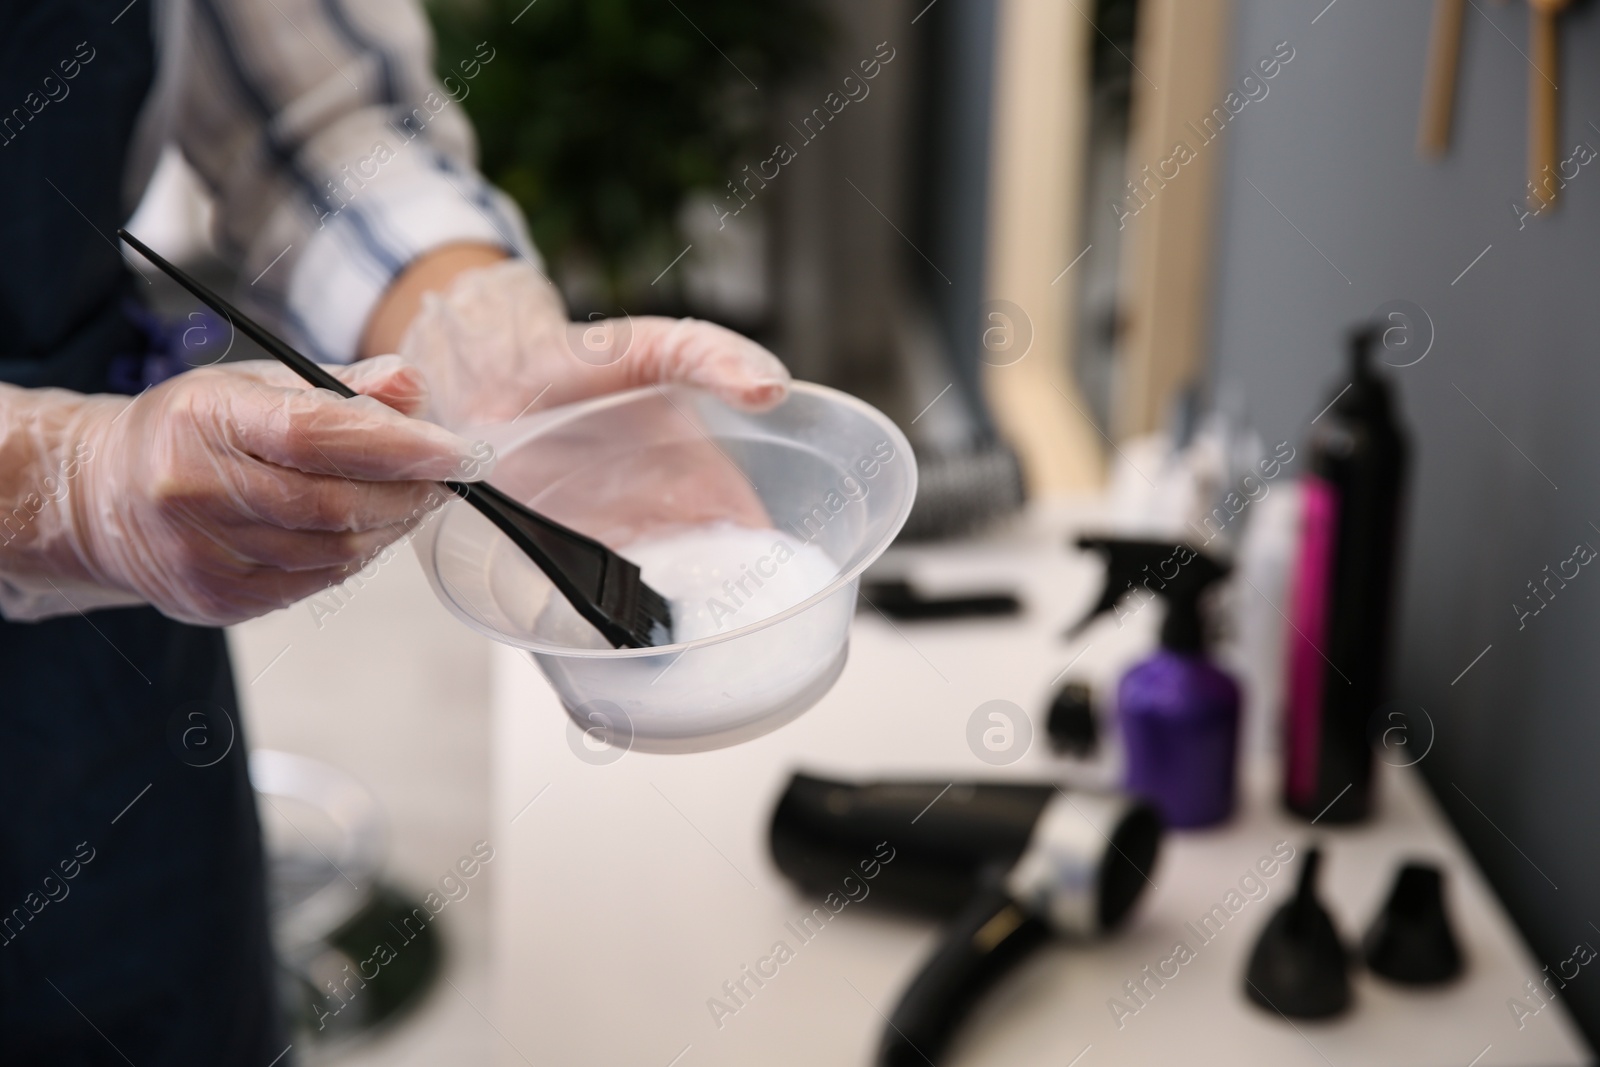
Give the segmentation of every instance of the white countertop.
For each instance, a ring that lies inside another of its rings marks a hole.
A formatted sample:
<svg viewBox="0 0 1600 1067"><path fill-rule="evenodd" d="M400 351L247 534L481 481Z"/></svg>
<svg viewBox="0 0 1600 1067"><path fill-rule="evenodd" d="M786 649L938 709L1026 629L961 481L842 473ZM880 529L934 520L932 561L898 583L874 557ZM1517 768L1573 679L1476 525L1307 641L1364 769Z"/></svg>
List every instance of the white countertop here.
<svg viewBox="0 0 1600 1067"><path fill-rule="evenodd" d="M857 616L849 663L834 690L806 715L773 734L731 749L677 757L627 753L605 766L583 761L569 748L567 718L530 660L508 648L494 658L494 1002L488 1017L502 1038L496 1063L669 1067L868 1067L886 1015L934 942L935 926L852 905L803 945L784 926L815 907L779 875L767 855L766 834L772 806L793 768L842 777L1046 778L1064 771L1043 742L1043 709L1054 678L1089 644L1073 675L1109 680L1142 649L1150 634L1104 627L1069 645L1059 633L1095 595L1099 566L1060 547L1072 515L1041 516L981 544L918 550L899 557L934 582L1004 580L1023 589L1031 610L1018 620L892 625L871 612ZM1382 768L1379 819L1355 829L1308 827L1277 808L1275 766L1259 759L1251 765L1240 816L1222 830L1168 835L1150 888L1123 931L1097 945L1052 944L1011 975L981 1005L940 1067L1141 1064L1399 1065L1564 1067L1593 1061L1559 1001L1519 1025L1507 1005L1541 970L1413 769ZM1290 862L1209 944L1198 945L1183 927L1211 909L1277 841L1300 848L1314 839L1325 847L1321 893L1347 941L1357 939L1388 892L1401 859L1422 856L1446 867L1449 905L1469 964L1463 980L1441 991L1414 993L1358 973L1354 1008L1335 1023L1292 1023L1254 1007L1241 992L1245 958L1270 914L1291 896L1299 862ZM1013 700L1034 718L1032 747L1013 765L991 768L967 748L967 720L980 703ZM1142 968L1166 958L1180 938L1198 955L1119 1028L1107 1004ZM732 1016L715 1021L707 1003L782 939L796 954Z"/></svg>

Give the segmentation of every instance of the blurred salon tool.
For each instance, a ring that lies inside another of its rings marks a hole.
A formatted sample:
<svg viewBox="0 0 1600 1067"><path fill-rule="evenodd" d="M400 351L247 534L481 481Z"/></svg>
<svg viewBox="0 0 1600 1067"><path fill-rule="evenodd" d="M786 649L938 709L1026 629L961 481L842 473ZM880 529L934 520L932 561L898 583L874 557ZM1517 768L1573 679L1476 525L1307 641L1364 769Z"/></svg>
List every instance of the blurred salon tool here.
<svg viewBox="0 0 1600 1067"><path fill-rule="evenodd" d="M1343 1012L1350 1004L1351 994L1346 953L1328 913L1316 897L1316 881L1321 859L1320 849L1313 847L1302 852L1302 868L1296 897L1273 915L1253 950L1245 976L1246 993L1257 1005L1290 1018L1324 1018Z"/></svg>
<svg viewBox="0 0 1600 1067"><path fill-rule="evenodd" d="M447 481L443 484L483 514L538 566L579 613L616 647L649 647L671 643L672 621L670 606L662 596L643 582L639 568L601 543L542 516L486 483ZM117 235L187 290L312 385L348 398L358 395L337 378L233 307L229 302L162 257L123 228Z"/></svg>
<svg viewBox="0 0 1600 1067"><path fill-rule="evenodd" d="M440 976L445 941L436 924L411 922L402 941L387 923L404 924L424 902L390 886L385 879L385 816L376 799L352 777L335 767L304 756L258 748L249 753L249 779L259 801L271 924L286 1015L305 1043L330 1048L373 1033L415 1011ZM327 982L349 994L341 979L361 970L360 995L346 1002L330 993ZM374 956L375 946L392 938L404 954L380 966Z"/></svg>
<svg viewBox="0 0 1600 1067"><path fill-rule="evenodd" d="M998 517L1016 512L1026 499L1020 462L1015 452L999 441L986 441L967 451L948 453L918 449L918 486L916 498L901 536L908 541L931 540L961 536L973 532Z"/></svg>
<svg viewBox="0 0 1600 1067"><path fill-rule="evenodd" d="M927 597L906 580L865 581L861 588L861 596L867 603L893 618L914 621L993 616L1013 616L1021 611L1021 603L1014 594L1004 591L983 592L944 597Z"/></svg>
<svg viewBox="0 0 1600 1067"><path fill-rule="evenodd" d="M1559 105L1557 95L1559 80L1559 46L1558 17L1569 5L1571 0L1528 0L1530 16L1529 34L1528 177L1538 207L1553 205L1560 184L1557 180L1559 125Z"/></svg>
<svg viewBox="0 0 1600 1067"><path fill-rule="evenodd" d="M1048 711L1047 732L1053 750L1058 754L1070 755L1080 759L1092 758L1098 747L1098 728L1089 686L1081 682L1067 682L1057 692Z"/></svg>
<svg viewBox="0 0 1600 1067"><path fill-rule="evenodd" d="M1449 148L1459 69L1462 28L1467 0L1435 0L1418 134L1418 153L1426 158L1437 158L1443 155Z"/></svg>
<svg viewBox="0 0 1600 1067"><path fill-rule="evenodd" d="M773 813L771 851L779 870L812 894L836 893L843 876L870 877L870 901L951 919L941 942L909 985L888 1020L876 1061L882 1067L906 1067L939 1061L958 1025L985 991L1052 934L1086 938L1112 930L1124 920L1146 885L1158 848L1162 825L1153 808L1123 795L1063 790L1052 784L913 782L849 783L795 774Z"/></svg>
<svg viewBox="0 0 1600 1067"><path fill-rule="evenodd" d="M1445 907L1442 870L1433 864L1407 863L1401 868L1383 909L1377 914L1362 943L1366 964L1373 972L1391 980L1410 985L1442 984L1456 978L1463 970L1463 959Z"/></svg>

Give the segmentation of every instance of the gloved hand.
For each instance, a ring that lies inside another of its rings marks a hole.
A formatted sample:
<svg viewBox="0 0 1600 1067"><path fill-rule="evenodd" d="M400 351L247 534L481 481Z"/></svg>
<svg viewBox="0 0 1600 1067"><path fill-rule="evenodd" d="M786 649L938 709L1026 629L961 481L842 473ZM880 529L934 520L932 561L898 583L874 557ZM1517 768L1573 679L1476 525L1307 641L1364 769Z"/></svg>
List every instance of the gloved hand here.
<svg viewBox="0 0 1600 1067"><path fill-rule="evenodd" d="M736 407L759 411L777 404L785 396L790 378L782 363L763 347L727 329L704 321L653 316L570 323L561 295L529 262L509 260L463 272L445 294L428 293L401 339L398 353L424 371L433 398L429 416L450 428L508 422L526 413L605 393L653 383L679 382L704 387Z"/></svg>
<svg viewBox="0 0 1600 1067"><path fill-rule="evenodd" d="M117 604L148 602L173 619L200 624L231 624L282 607L344 578L451 496L436 480L480 477L488 452L427 421L408 417L426 406L426 387L418 371L392 355L332 370L363 396L347 399L309 387L277 363L245 362L189 371L132 399L48 390L0 390L0 498L9 514L0 516L0 607L10 619L31 619Z"/></svg>

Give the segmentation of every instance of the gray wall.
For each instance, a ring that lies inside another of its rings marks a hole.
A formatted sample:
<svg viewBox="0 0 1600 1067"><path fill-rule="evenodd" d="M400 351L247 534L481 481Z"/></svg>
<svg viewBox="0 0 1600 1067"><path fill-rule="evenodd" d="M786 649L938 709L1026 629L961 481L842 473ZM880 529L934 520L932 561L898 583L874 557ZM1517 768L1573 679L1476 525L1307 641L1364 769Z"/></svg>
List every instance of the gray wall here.
<svg viewBox="0 0 1600 1067"><path fill-rule="evenodd" d="M1299 441L1342 377L1340 339L1346 327L1395 297L1421 304L1437 327L1433 348L1420 364L1394 372L1415 448L1397 671L1398 694L1428 709L1438 741L1422 764L1441 802L1482 863L1544 963L1556 964L1584 939L1600 944L1600 846L1600 562L1586 568L1520 631L1512 604L1584 540L1600 548L1600 269L1600 159L1582 168L1557 212L1520 229L1508 204L1524 190L1527 5L1478 3L1468 8L1454 147L1443 164L1420 163L1413 149L1431 3L1339 0L1312 25L1326 0L1237 0L1233 78L1287 39L1298 53L1261 101L1249 104L1228 129L1214 280L1213 387L1241 390L1266 439ZM1600 19L1593 4L1565 19L1562 145L1599 142L1600 68ZM1584 970L1564 993L1592 1040L1600 1036L1600 974ZM1493 648L1457 683L1451 681L1490 644ZM1457 282L1451 282L1490 244L1493 248Z"/></svg>

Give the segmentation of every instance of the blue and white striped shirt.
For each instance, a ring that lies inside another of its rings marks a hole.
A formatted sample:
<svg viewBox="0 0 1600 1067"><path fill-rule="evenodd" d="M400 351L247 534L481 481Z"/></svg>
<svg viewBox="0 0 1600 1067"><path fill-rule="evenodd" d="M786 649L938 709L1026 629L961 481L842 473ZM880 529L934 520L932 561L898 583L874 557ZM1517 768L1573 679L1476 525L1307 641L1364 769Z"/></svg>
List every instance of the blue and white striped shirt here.
<svg viewBox="0 0 1600 1067"><path fill-rule="evenodd" d="M130 205L141 195L164 145L175 144L208 186L216 202L214 237L219 249L249 279L272 266L242 298L320 361L347 362L354 358L368 316L390 282L419 254L450 242L473 241L494 244L536 259L518 208L475 170L476 142L460 102L472 91L472 80L497 56L491 39L452 63L452 73L441 81L434 73L432 35L416 0L134 0L153 4L159 60L158 77L140 119L127 178Z"/></svg>

